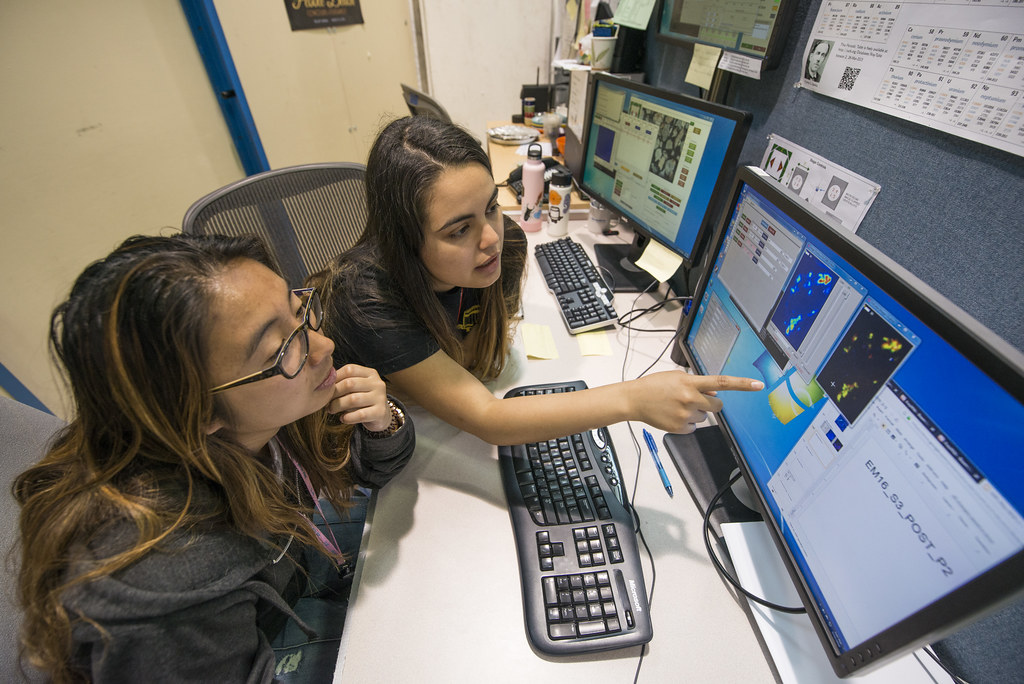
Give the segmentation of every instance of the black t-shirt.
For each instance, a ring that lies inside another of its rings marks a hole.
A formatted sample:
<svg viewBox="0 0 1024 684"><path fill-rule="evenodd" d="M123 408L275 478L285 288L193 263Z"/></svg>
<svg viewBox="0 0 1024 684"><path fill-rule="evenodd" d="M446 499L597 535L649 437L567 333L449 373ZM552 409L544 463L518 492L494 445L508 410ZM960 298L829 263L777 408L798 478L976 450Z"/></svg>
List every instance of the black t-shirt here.
<svg viewBox="0 0 1024 684"><path fill-rule="evenodd" d="M382 377L417 364L437 352L441 347L412 312L403 305L380 303L373 305L372 319L392 321L391 326L368 329L351 320L340 320L337 325L344 340L336 341L335 360L337 364L355 363L375 369ZM456 287L446 292L438 293L439 300L447 313L452 326L462 338L478 323L480 307L480 289ZM386 276L378 269L370 269L361 273L360 277L381 279ZM385 287L373 287L377 291L386 291Z"/></svg>

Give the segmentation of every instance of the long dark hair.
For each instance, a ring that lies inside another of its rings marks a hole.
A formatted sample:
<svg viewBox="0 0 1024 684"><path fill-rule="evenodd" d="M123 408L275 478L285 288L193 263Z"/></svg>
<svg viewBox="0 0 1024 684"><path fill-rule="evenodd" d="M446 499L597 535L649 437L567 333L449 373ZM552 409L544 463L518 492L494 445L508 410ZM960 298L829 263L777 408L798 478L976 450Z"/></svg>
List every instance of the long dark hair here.
<svg viewBox="0 0 1024 684"><path fill-rule="evenodd" d="M130 238L107 257L87 267L51 318L50 351L66 375L76 412L41 462L16 477L11 491L21 506L19 597L24 612L22 643L30 662L59 682L74 678L69 668L72 623L85 617L68 614L61 597L69 587L116 572L143 556L171 535L214 524L260 540L295 538L319 547L304 512L286 492L276 474L244 448L217 433L206 434L218 412L207 367L209 309L217 276L238 259L252 259L278 272L264 245L256 237L182 236ZM329 426L322 411L287 427L287 442L314 482L333 502L344 507L352 483L346 465L349 427ZM77 545L86 545L118 521L130 521L136 533L130 544L75 578L68 570Z"/></svg>
<svg viewBox="0 0 1024 684"><path fill-rule="evenodd" d="M526 254L525 235L515 222L506 216L501 278L481 293L481 314L477 325L463 347L432 288L430 277L421 259L428 203L438 178L445 170L477 163L492 175L489 158L478 141L459 126L423 116L400 118L386 125L379 134L369 154L366 171L368 223L359 243L307 282L321 290L328 312L325 327L336 344L336 362L341 363L352 360L343 340L345 331L331 326L347 319L369 329L389 328L394 322L373 317L374 304L400 305L415 316L447 354L482 379L495 378L505 366L510 349L513 319L519 309ZM375 268L387 273L383 290L369 289L372 279L364 275ZM329 315L340 308L346 315Z"/></svg>

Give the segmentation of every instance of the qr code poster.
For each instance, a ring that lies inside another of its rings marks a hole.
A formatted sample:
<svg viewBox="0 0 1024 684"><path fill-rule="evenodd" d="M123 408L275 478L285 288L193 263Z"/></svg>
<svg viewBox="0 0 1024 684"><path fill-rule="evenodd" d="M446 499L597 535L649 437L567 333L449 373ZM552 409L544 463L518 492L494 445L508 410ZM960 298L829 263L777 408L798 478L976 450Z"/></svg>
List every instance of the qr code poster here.
<svg viewBox="0 0 1024 684"><path fill-rule="evenodd" d="M813 91L1024 156L1024 7L1019 3L979 3L972 0L944 0L940 3L832 0L823 0L803 54L801 86Z"/></svg>
<svg viewBox="0 0 1024 684"><path fill-rule="evenodd" d="M856 232L864 216L880 191L879 185L814 153L780 136L771 134L760 166L772 178L792 194L804 200L816 210L829 216L851 231Z"/></svg>

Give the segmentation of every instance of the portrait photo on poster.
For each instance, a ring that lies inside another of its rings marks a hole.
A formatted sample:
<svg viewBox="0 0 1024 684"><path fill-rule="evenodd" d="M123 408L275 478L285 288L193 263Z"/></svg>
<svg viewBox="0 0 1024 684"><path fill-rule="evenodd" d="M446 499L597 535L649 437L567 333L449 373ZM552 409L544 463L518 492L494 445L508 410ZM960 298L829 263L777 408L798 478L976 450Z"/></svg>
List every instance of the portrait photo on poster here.
<svg viewBox="0 0 1024 684"><path fill-rule="evenodd" d="M811 44L811 48L806 61L804 77L816 83L820 81L828 57L832 49L833 41L821 39L814 39Z"/></svg>

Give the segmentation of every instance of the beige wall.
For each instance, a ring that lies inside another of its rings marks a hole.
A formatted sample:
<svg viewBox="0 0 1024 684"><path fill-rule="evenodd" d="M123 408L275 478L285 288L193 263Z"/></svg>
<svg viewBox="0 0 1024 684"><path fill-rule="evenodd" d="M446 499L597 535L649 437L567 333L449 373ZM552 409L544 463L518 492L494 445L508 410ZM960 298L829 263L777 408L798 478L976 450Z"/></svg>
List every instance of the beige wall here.
<svg viewBox="0 0 1024 684"><path fill-rule="evenodd" d="M425 0L415 0L420 6L425 46L425 69L429 85L425 87L445 108L454 121L466 127L481 140L486 140L486 123L506 119L521 109L520 91L523 84L537 82L548 83L553 43L551 37L556 10L563 15L565 3L560 0Z"/></svg>
<svg viewBox="0 0 1024 684"><path fill-rule="evenodd" d="M178 226L190 200L242 173L178 3L103 2L99 3L3 3L0 13L0 201L4 247L0 250L0 361L55 413L67 415L45 347L49 315L82 268L132 233L153 233Z"/></svg>
<svg viewBox="0 0 1024 684"><path fill-rule="evenodd" d="M176 230L187 207L199 196L244 175L178 2L114 2L91 3L1 3L0 12L0 204L3 208L0 254L0 361L56 414L68 416L45 346L49 314L86 264L102 256L128 235ZM272 167L311 161L364 159L382 111L402 112L399 81L417 82L407 0L378 0L362 3L366 26L291 33L282 3L221 0L217 7Z"/></svg>
<svg viewBox="0 0 1024 684"><path fill-rule="evenodd" d="M400 83L418 83L413 32L408 0L363 0L360 4L365 24L322 29L292 32L281 0L256 4L249 0L216 0L216 7L269 162L275 168L302 163L328 161L364 161L382 119L409 114L401 95Z"/></svg>

